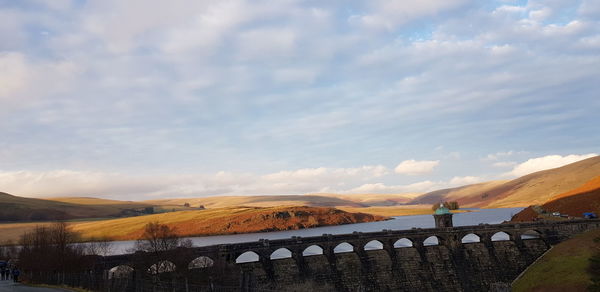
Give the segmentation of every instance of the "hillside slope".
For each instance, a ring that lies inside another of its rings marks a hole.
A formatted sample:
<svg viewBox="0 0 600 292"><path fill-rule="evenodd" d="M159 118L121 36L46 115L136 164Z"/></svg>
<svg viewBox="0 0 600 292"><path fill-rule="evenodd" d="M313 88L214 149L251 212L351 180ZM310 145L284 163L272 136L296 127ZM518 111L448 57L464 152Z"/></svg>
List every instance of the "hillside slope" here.
<svg viewBox="0 0 600 292"><path fill-rule="evenodd" d="M345 198L340 198L332 196L320 195L272 195L268 196L221 196L198 198L164 199L144 201L144 203L159 205L182 205L188 202L192 207L196 207L202 205L208 208L219 208L239 206L266 207L280 206L285 205L331 207L341 206L364 207L368 205Z"/></svg>
<svg viewBox="0 0 600 292"><path fill-rule="evenodd" d="M411 201L410 204L431 204L438 203L441 201L458 201L461 207L467 207L472 205L472 202L481 203L487 202L492 199L485 196L487 192L507 182L501 180L499 181L492 181L464 186L433 191L420 196Z"/></svg>
<svg viewBox="0 0 600 292"><path fill-rule="evenodd" d="M484 207L491 208L518 206L526 206L534 204L542 204L557 195L568 191L580 186L600 174L600 156L597 156L557 168L533 173L511 181L500 186L494 189L489 192L490 196L496 198L492 203L484 205Z"/></svg>
<svg viewBox="0 0 600 292"><path fill-rule="evenodd" d="M124 216L130 213L134 213L150 205L146 204L122 202L122 204L97 204L89 205L41 199L19 197L0 192L0 221L42 221L47 220L88 218L101 217L117 217Z"/></svg>
<svg viewBox="0 0 600 292"><path fill-rule="evenodd" d="M509 181L496 181L431 192L418 197L410 202L411 204L424 203L435 203L441 201L458 201L461 207L497 208L510 207L523 207L536 204L541 204L558 195L572 190L600 175L600 156L596 156L561 167L537 172Z"/></svg>
<svg viewBox="0 0 600 292"><path fill-rule="evenodd" d="M138 239L143 232L145 224L156 221L176 228L178 236L228 234L298 229L323 226L386 220L386 217L360 213L351 213L332 208L310 207L270 207L266 208L252 207L238 207L236 208L224 208L190 211L184 211L127 218L71 224L73 230L80 232L86 237L109 237L116 240L129 240Z"/></svg>
<svg viewBox="0 0 600 292"><path fill-rule="evenodd" d="M582 217L583 212L594 212L600 215L600 185L598 185L598 178L594 178L580 187L568 192L556 196L550 201L543 204L538 208L530 206L515 215L511 220L517 222L532 221L541 216L536 210L545 210L547 214L552 214L553 212L557 212L571 216L578 217Z"/></svg>
<svg viewBox="0 0 600 292"><path fill-rule="evenodd" d="M581 194L587 192L595 190L600 188L600 176L598 176L583 184L583 185L571 190L561 194L555 196L550 199L551 201L567 197Z"/></svg>
<svg viewBox="0 0 600 292"><path fill-rule="evenodd" d="M535 263L527 269L523 275L512 285L513 291L543 291L550 292L554 291L558 292L567 291L586 291L587 287L592 284L591 277L587 270L589 263L589 258L600 249L600 243L595 241L596 238L600 238L600 230L594 230L576 236L555 246Z"/></svg>

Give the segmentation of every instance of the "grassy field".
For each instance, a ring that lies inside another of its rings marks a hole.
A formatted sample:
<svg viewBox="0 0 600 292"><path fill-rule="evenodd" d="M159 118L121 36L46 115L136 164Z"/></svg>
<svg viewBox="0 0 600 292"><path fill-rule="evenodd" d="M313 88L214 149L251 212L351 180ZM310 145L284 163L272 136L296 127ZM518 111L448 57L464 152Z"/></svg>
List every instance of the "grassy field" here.
<svg viewBox="0 0 600 292"><path fill-rule="evenodd" d="M586 271L589 264L589 258L600 249L600 243L594 242L594 239L600 237L600 230L594 230L577 236L571 239L561 243L554 247L536 263L528 268L524 275L513 284L513 291L585 291L588 286L592 283L590 275Z"/></svg>
<svg viewBox="0 0 600 292"><path fill-rule="evenodd" d="M116 239L133 239L140 234L140 230L149 222L156 221L166 224L170 224L181 229L187 235L194 234L217 234L232 233L255 232L264 229L275 228L281 230L294 228L294 224L311 225L306 222L261 222L249 227L252 230L244 230L242 226L249 226L248 222L252 221L265 214L284 211L301 207L293 206L282 207L234 207L172 212L116 219L104 218L69 220L68 224L76 231L82 232L85 237L110 237ZM407 205L405 206L366 207L341 207L335 208L351 213L365 213L384 217L395 216L418 215L432 214L431 205ZM37 225L47 225L52 222L29 222L27 223L12 223L0 224L0 242L8 240L16 241L24 232L33 230ZM322 223L328 225L348 223L353 222L334 221ZM246 218L247 222L240 225L240 218ZM466 211L452 211L457 214ZM231 225L227 231L226 225Z"/></svg>
<svg viewBox="0 0 600 292"><path fill-rule="evenodd" d="M86 221L72 221L67 223L73 230L81 233L84 238L105 237L115 240L127 240L138 239L143 232L144 227L147 223L156 221L176 228L179 236L228 234L309 228L312 227L376 221L384 220L388 217L361 213L352 213L332 208L283 206L285 207L237 207L175 212L106 220ZM20 223L0 224L0 241L17 240L25 231L29 231L40 225L50 224L48 221L38 223Z"/></svg>

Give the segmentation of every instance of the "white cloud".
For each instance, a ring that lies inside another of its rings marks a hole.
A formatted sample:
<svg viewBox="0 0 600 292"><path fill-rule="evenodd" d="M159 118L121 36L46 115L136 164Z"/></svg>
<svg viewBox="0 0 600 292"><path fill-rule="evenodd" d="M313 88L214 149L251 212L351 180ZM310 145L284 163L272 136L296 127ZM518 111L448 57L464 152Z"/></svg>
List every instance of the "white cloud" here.
<svg viewBox="0 0 600 292"><path fill-rule="evenodd" d="M439 160L425 160L421 161L411 160L405 160L396 166L395 171L396 173L410 175L421 175L431 173L434 169L434 168L438 166L440 162Z"/></svg>
<svg viewBox="0 0 600 292"><path fill-rule="evenodd" d="M516 165L517 164L516 162L508 161L503 161L501 162L496 162L492 164L492 166L500 168L508 167L512 167Z"/></svg>
<svg viewBox="0 0 600 292"><path fill-rule="evenodd" d="M455 176L449 182L450 185L457 186L467 185L471 184L475 184L481 182L482 182L483 179L479 177L473 176L465 176L461 177Z"/></svg>
<svg viewBox="0 0 600 292"><path fill-rule="evenodd" d="M350 22L358 22L366 27L373 29L382 29L391 30L398 26L422 17L435 15L441 12L455 8L467 2L467 0L422 0L409 3L401 0L377 0L369 2L371 6L371 13L363 15L356 15L350 18Z"/></svg>
<svg viewBox="0 0 600 292"><path fill-rule="evenodd" d="M558 155L549 155L530 159L514 167L513 170L505 174L507 176L523 176L535 172L559 167L592 157L599 155L595 153L591 153L589 154L581 155L573 154L564 156Z"/></svg>
<svg viewBox="0 0 600 292"><path fill-rule="evenodd" d="M119 173L81 171L65 170L0 172L0 191L6 192L21 196L94 196L118 198L125 196L129 198L135 197L141 199L150 196L172 197L218 195L224 194L235 195L267 195L298 194L322 192L332 188L351 188L363 182L386 175L389 171L383 166L378 165L353 168L311 168L288 171L283 171L262 175L247 173L219 172L212 174L142 175L137 176Z"/></svg>

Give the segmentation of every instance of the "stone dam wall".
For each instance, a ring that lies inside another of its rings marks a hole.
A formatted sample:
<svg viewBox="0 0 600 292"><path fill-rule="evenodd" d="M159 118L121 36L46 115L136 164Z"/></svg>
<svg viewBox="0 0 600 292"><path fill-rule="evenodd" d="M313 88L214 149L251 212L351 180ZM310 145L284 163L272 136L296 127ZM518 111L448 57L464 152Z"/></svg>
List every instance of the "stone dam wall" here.
<svg viewBox="0 0 600 292"><path fill-rule="evenodd" d="M385 230L378 232L346 234L276 240L180 249L157 256L140 252L133 254L98 258L94 269L89 275L96 280L80 280L81 286L103 291L327 291L490 291L497 287L507 287L519 274L552 246L579 233L600 227L600 220L572 220L560 222L539 222L512 224L483 225L437 229Z"/></svg>

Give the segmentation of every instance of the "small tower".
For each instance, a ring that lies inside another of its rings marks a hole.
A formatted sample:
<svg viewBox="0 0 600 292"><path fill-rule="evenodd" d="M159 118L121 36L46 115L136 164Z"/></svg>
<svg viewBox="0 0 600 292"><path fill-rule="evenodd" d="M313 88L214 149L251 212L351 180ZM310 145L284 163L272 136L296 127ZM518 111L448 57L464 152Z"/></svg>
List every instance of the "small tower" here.
<svg viewBox="0 0 600 292"><path fill-rule="evenodd" d="M434 214L435 226L436 228L440 228L453 227L452 217L453 215L448 208L444 207L440 202L440 206L436 209Z"/></svg>

